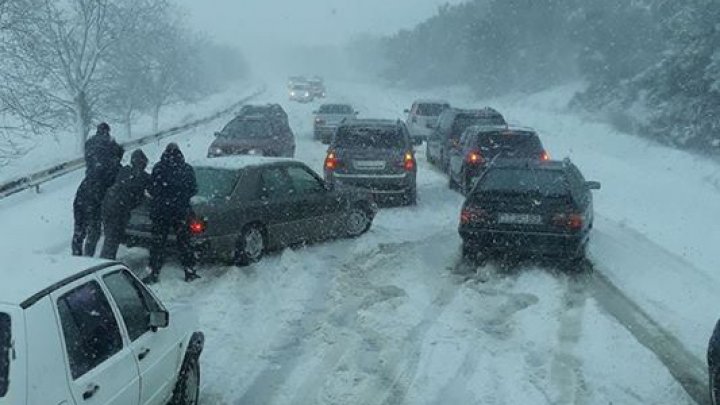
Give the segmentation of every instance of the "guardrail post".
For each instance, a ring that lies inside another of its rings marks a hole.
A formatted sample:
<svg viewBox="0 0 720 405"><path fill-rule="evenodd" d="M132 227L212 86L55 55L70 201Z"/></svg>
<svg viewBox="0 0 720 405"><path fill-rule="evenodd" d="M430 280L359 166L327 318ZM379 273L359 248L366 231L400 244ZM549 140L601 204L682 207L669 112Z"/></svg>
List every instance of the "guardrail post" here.
<svg viewBox="0 0 720 405"><path fill-rule="evenodd" d="M42 191L40 189L40 185L39 183L35 185L35 190L36 194L38 194Z"/></svg>

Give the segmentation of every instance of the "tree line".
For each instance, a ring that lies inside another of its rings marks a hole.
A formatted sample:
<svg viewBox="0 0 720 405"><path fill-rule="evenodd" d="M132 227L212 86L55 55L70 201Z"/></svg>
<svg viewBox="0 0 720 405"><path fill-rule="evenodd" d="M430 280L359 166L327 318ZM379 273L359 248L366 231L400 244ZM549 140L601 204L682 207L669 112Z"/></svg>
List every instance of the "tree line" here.
<svg viewBox="0 0 720 405"><path fill-rule="evenodd" d="M412 29L401 31L392 36L351 44L363 55L383 60L380 76L398 85L421 86L470 85L480 97L499 95L511 91L536 91L573 80L581 80L587 84L573 99L572 106L604 114L640 133L676 146L720 153L720 2L709 0L524 0L473 0L458 5L441 7L436 15Z"/></svg>
<svg viewBox="0 0 720 405"><path fill-rule="evenodd" d="M131 137L133 123L140 114L152 116L153 126L157 131L162 108L172 103L194 100L219 90L229 81L241 78L246 72L245 62L237 50L217 45L189 29L183 19L183 12L167 0L0 0L0 118L6 125L0 125L0 156L21 151L22 140L32 136L72 132L76 138L77 150L81 151L94 123L98 121L122 122L124 136Z"/></svg>

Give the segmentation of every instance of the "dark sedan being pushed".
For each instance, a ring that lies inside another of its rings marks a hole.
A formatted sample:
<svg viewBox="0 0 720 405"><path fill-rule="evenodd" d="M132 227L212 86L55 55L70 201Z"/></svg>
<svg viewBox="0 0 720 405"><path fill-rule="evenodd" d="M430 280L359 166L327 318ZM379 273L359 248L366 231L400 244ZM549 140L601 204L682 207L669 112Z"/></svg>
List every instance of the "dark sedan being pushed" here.
<svg viewBox="0 0 720 405"><path fill-rule="evenodd" d="M334 190L315 173L303 163L288 159L243 156L206 159L194 164L199 192L192 201L193 215L188 222L194 248L201 259L229 261L238 265L245 265L260 260L264 252L298 244L340 237L358 237L369 229L378 210L369 193L359 190ZM127 229L128 245L149 247L151 240L151 225L146 208L142 207L134 211Z"/></svg>
<svg viewBox="0 0 720 405"><path fill-rule="evenodd" d="M561 161L535 162L527 161L507 161L490 166L480 178L464 203L460 218L459 232L463 242L463 255L467 257L488 256L493 253L503 253L526 257L549 256L559 257L569 264L576 265L585 258L585 252L593 222L593 203L591 190L600 189L600 183L586 181L576 166L568 160Z"/></svg>

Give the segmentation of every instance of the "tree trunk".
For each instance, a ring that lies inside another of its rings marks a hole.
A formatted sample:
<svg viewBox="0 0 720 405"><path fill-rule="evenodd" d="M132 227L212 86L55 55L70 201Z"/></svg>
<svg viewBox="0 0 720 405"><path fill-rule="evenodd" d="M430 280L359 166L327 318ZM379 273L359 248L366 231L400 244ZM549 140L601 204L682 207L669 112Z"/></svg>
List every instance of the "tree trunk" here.
<svg viewBox="0 0 720 405"><path fill-rule="evenodd" d="M156 104L153 108L153 124L152 129L153 129L152 133L157 133L159 130L159 118L161 106L160 104Z"/></svg>
<svg viewBox="0 0 720 405"><path fill-rule="evenodd" d="M133 113L132 108L128 108L125 112L123 119L124 123L123 121L125 132L125 138L128 140L132 139L132 115Z"/></svg>
<svg viewBox="0 0 720 405"><path fill-rule="evenodd" d="M77 146L77 150L82 154L84 151L85 142L87 139L91 123L91 112L87 101L87 97L84 91L80 91L74 98L75 110L75 123Z"/></svg>

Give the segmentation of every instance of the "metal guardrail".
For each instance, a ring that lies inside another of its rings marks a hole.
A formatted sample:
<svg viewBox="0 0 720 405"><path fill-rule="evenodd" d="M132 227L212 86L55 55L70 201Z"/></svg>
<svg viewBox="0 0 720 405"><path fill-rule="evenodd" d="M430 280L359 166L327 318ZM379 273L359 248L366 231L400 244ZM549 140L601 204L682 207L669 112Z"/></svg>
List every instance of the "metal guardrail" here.
<svg viewBox="0 0 720 405"><path fill-rule="evenodd" d="M39 192L40 185L75 171L81 169L85 166L84 158L77 158L72 160L61 163L40 171L14 179L0 185L0 199L2 199L28 189L34 188ZM178 134L192 128L205 124L231 112L265 92L264 87L228 107L209 116L178 126L173 127L156 133L123 143L121 144L127 149L132 149Z"/></svg>

